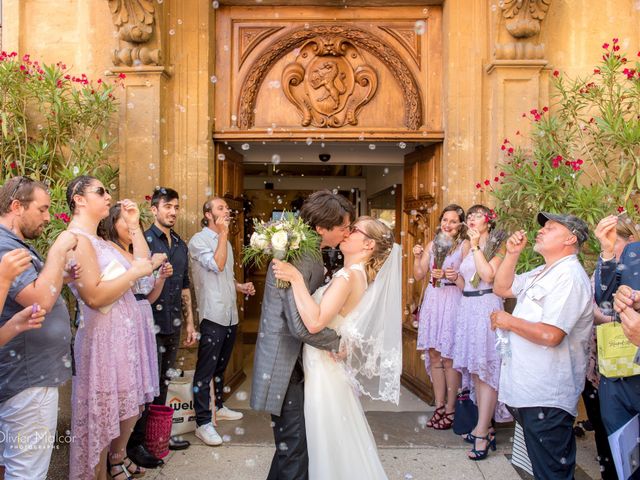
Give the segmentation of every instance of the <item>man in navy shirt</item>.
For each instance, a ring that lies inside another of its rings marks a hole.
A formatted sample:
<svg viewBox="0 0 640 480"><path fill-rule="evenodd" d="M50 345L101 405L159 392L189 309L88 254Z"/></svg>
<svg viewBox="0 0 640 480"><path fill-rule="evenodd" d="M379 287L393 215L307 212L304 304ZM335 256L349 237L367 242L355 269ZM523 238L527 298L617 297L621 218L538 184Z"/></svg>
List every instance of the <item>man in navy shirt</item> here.
<svg viewBox="0 0 640 480"><path fill-rule="evenodd" d="M58 387L71 378L71 340L70 319L66 304L60 295L62 287L67 253L76 247L77 239L73 232L63 231L50 248L46 261L26 241L39 238L50 219L49 209L51 200L45 185L27 177L20 176L7 180L0 190L0 258L16 249L26 249L31 256L31 265L15 279L9 289L0 318L0 326L5 324L14 314L35 303L47 311L41 328L20 333L0 349L0 426L2 434L0 440L0 464L4 469L4 478L19 478L44 479L47 474L52 451L58 412Z"/></svg>
<svg viewBox="0 0 640 480"><path fill-rule="evenodd" d="M640 290L640 242L633 242L627 245L617 260L614 254L614 246L616 242L616 226L619 220L618 216L611 215L601 220L595 230L595 234L600 243L601 252L595 274L595 302L602 307L604 302L612 302L613 296L619 288L626 291L628 286L633 291ZM607 434L611 434L627 423L631 418L640 413L640 375L634 375L622 378L608 378L601 374L599 392L602 418ZM640 479L640 468L630 478L634 480ZM631 314L623 315L623 321L629 322Z"/></svg>
<svg viewBox="0 0 640 480"><path fill-rule="evenodd" d="M160 380L159 379L160 395L153 400L155 404L164 405L167 397L168 384L175 373L174 368L180 340L183 318L186 325L185 347L196 344L197 338L192 312L189 276L189 260L187 244L173 231L180 209L178 192L170 188L157 188L151 197L151 210L155 219L154 224L144 233L151 253L166 253L167 261L173 268L173 275L165 280L162 292L152 307L156 329L156 338ZM127 446L128 456L137 464L146 468L152 468L162 465L162 461L152 456L143 446L147 411L137 423ZM190 443L185 440L171 437L169 449L178 450L189 448Z"/></svg>

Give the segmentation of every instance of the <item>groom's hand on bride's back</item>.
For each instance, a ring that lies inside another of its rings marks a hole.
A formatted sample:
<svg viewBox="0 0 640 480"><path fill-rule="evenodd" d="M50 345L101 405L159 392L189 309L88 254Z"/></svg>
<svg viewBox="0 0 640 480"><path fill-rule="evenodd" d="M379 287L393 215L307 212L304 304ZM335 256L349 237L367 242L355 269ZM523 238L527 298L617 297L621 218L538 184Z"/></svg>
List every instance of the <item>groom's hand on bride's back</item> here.
<svg viewBox="0 0 640 480"><path fill-rule="evenodd" d="M337 362L343 362L347 357L347 352L346 345L341 340L339 350L330 352L329 353L333 360Z"/></svg>

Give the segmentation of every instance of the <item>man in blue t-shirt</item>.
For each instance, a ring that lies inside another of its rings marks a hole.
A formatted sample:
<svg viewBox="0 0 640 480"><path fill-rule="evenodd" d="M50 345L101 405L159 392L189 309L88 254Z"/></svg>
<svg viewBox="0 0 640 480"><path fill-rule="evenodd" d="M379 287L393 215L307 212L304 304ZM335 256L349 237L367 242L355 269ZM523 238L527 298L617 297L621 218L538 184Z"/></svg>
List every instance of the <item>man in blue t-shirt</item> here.
<svg viewBox="0 0 640 480"><path fill-rule="evenodd" d="M58 401L58 386L71 378L71 335L69 314L65 303L60 296L68 252L76 247L77 239L71 232L62 232L51 247L46 262L33 247L25 242L41 235L49 220L50 197L45 185L25 177L13 177L0 188L0 257L17 248L27 249L32 257L31 265L15 279L10 288L0 318L0 325L4 325L13 315L31 305L37 304L47 312L41 328L20 333L0 349L0 465L4 466L6 479L28 478L45 480L50 461L57 423Z"/></svg>

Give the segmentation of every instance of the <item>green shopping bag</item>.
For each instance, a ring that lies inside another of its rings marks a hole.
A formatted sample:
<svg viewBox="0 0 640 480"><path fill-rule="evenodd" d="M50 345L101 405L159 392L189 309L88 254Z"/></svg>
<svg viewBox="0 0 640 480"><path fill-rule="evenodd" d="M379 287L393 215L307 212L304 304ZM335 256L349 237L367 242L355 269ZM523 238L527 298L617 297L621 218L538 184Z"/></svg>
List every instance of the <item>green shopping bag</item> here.
<svg viewBox="0 0 640 480"><path fill-rule="evenodd" d="M597 336L598 362L599 372L603 375L609 378L618 378L631 376L640 374L640 366L633 361L639 348L632 344L625 335L619 322L610 322L597 326L596 331Z"/></svg>

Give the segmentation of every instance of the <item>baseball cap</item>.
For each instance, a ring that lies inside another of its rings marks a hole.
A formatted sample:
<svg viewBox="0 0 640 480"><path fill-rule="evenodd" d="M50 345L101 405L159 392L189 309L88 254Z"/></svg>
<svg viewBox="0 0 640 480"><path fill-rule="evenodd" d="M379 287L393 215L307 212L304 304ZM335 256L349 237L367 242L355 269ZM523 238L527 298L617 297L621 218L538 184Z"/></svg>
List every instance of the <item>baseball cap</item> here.
<svg viewBox="0 0 640 480"><path fill-rule="evenodd" d="M563 225L577 237L579 245L581 245L588 239L589 233L588 225L581 219L573 215L561 214L557 214L546 212L539 212L537 218L538 223L543 227L549 219Z"/></svg>

